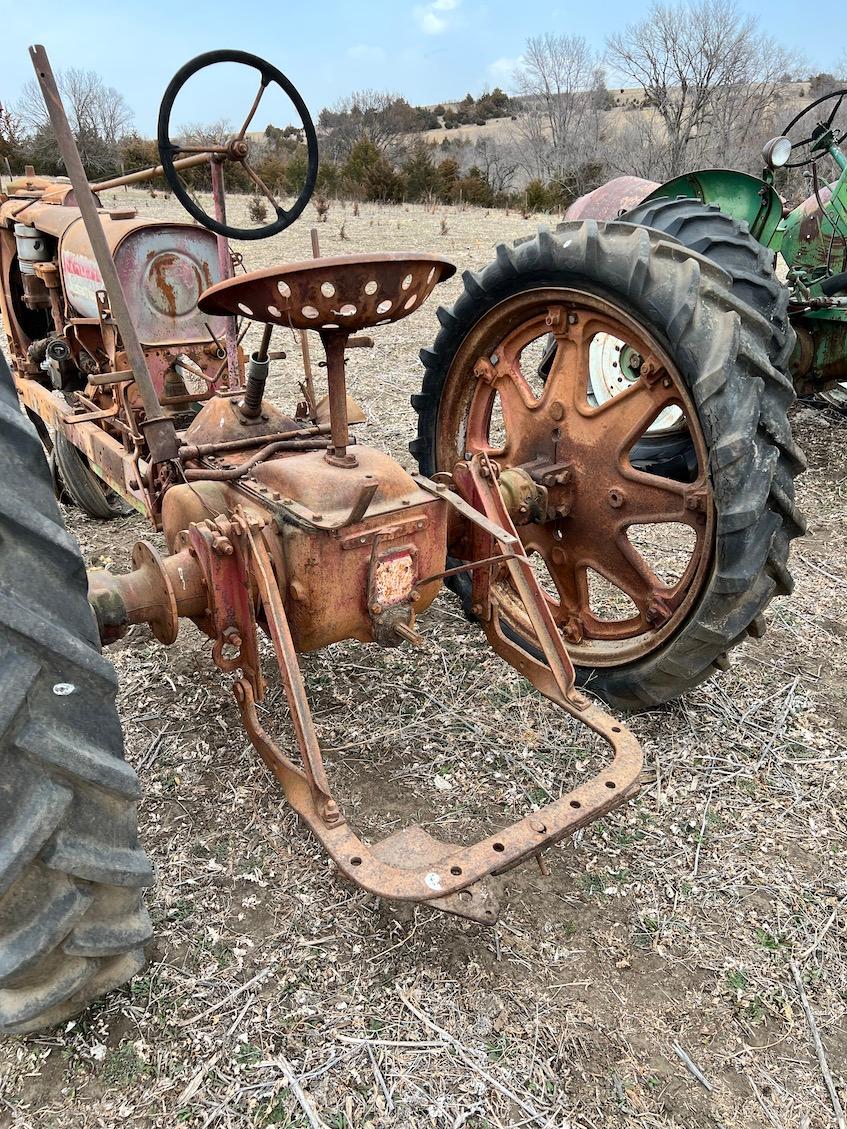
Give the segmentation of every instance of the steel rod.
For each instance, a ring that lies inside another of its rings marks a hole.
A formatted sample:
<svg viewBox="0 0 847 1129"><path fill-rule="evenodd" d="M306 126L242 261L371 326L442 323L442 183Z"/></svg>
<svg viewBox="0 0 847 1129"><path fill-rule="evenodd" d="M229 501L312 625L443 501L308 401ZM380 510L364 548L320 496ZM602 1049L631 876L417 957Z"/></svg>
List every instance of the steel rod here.
<svg viewBox="0 0 847 1129"><path fill-rule="evenodd" d="M200 444L187 444L182 447L180 453L183 460L188 461L204 456L231 451L236 451L278 441L303 438L330 434L330 425L320 425L291 430L286 432L276 432L262 435L248 436L234 440Z"/></svg>
<svg viewBox="0 0 847 1129"><path fill-rule="evenodd" d="M75 196L108 298L112 315L119 329L124 350L137 385L145 413L141 428L147 440L153 462L163 462L176 457L179 445L172 418L164 414L142 350L100 218L96 202L83 167L76 143L68 122L53 73L44 46L37 45L30 48L30 54L61 155L75 192Z"/></svg>
<svg viewBox="0 0 847 1129"><path fill-rule="evenodd" d="M163 166L159 165L145 169L137 170L105 181L89 184L92 192L100 192L131 184L144 182L162 175L164 171ZM208 158L206 152L174 161L172 166L177 170L186 169L200 165L206 162Z"/></svg>
<svg viewBox="0 0 847 1129"><path fill-rule="evenodd" d="M224 337L227 357L228 388L235 388L239 386L238 342L236 321L235 317L226 317ZM226 225L226 204L223 162L215 159L210 159L211 179L215 218L219 224ZM218 257L222 280L233 277L232 262L229 244L227 237L216 233Z"/></svg>

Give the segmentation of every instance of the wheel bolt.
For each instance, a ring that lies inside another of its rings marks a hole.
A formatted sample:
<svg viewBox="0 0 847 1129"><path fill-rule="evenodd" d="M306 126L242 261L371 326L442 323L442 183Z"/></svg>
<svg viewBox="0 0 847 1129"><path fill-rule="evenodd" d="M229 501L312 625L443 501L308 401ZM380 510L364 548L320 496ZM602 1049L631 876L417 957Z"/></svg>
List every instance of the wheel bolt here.
<svg viewBox="0 0 847 1129"><path fill-rule="evenodd" d="M620 491L612 488L608 493L608 504L614 508L620 508L623 504L625 500L625 495Z"/></svg>

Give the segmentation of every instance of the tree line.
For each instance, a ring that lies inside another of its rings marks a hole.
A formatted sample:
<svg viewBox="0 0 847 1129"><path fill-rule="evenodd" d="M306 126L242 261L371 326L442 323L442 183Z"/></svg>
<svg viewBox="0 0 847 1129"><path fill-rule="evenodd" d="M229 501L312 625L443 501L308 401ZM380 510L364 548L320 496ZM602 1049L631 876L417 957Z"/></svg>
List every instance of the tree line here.
<svg viewBox="0 0 847 1129"><path fill-rule="evenodd" d="M387 202L416 201L524 207L531 211L565 209L573 199L616 175L629 174L661 181L699 167L721 166L759 172L761 145L796 111L799 97L815 97L838 85L847 64L799 80L802 63L728 0L684 0L674 5L655 1L644 18L609 36L601 53L577 35L549 34L529 38L513 76L511 96L498 87L447 106L415 107L397 93L361 90L322 110L317 119L321 156L318 195ZM73 68L61 73L60 86L86 169L97 179L159 162L154 143L138 135L125 99L93 72ZM0 156L17 172L27 163L48 174L63 171L38 86L31 80L13 107L0 107ZM297 193L305 180L306 152L300 130L269 125L263 135L250 137L250 161L265 184L281 195ZM233 134L227 121L185 125L182 140L219 143ZM255 192L254 183L242 167L229 163L226 175L230 191ZM208 170L200 166L184 178L197 191L208 188ZM497 125L469 139L462 126ZM608 73L617 75L618 89L609 89Z"/></svg>

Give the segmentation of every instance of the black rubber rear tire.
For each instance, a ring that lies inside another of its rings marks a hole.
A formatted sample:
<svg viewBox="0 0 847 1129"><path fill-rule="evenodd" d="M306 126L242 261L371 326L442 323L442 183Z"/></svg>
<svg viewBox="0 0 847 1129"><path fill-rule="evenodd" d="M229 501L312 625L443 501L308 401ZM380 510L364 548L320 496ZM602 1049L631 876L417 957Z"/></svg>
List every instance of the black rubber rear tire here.
<svg viewBox="0 0 847 1129"><path fill-rule="evenodd" d="M136 772L123 760L123 738L115 705L116 679L113 667L101 656L96 625L88 603L85 568L77 546L63 527L44 454L36 433L21 411L6 362L0 354L0 696L0 1034L22 1033L50 1026L79 1011L85 1003L126 981L145 965L143 947L153 932L140 892L153 881L151 867L138 842L136 803L140 791Z"/></svg>
<svg viewBox="0 0 847 1129"><path fill-rule="evenodd" d="M55 435L54 448L55 463L64 486L74 503L88 515L99 520L109 520L133 513L132 509L91 470L83 454L58 430Z"/></svg>
<svg viewBox="0 0 847 1129"><path fill-rule="evenodd" d="M620 217L620 222L638 224L674 237L687 247L707 257L730 276L732 294L770 323L772 336L768 344L768 354L773 364L785 372L796 339L788 317L789 290L775 275L775 255L753 237L746 222L739 221L722 212L716 204L707 204L695 199L681 197L674 199L666 198L644 202Z"/></svg>
<svg viewBox="0 0 847 1129"><path fill-rule="evenodd" d="M626 665L578 669L578 680L618 709L651 706L675 698L725 665L727 651L749 634L759 635L765 626L761 614L774 595L790 593L793 583L787 567L790 540L805 529L794 502L794 479L806 463L792 438L786 412L795 395L790 379L773 363L774 322L755 312L733 292L731 278L705 258L642 227L588 221L563 225L555 238L543 229L536 238L515 248L499 245L496 260L478 274L464 273L465 289L453 308L437 310L442 327L433 348L420 353L426 370L421 394L412 398L419 417L418 437L409 447L427 476L450 467L437 466L436 447L440 401L448 379L467 379L467 373L450 373L452 360L478 321L497 304L523 291L559 286L582 287L623 304L665 343L692 395L709 452L709 468L717 514L716 538L711 573L686 622L656 650ZM468 612L470 585L466 575L451 578ZM531 652L533 644L516 638Z"/></svg>

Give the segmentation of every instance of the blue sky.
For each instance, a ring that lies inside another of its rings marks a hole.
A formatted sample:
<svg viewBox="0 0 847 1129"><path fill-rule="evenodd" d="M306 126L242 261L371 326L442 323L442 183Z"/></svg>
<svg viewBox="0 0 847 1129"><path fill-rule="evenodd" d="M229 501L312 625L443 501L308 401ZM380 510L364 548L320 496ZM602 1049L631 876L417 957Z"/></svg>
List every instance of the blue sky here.
<svg viewBox="0 0 847 1129"><path fill-rule="evenodd" d="M644 15L649 4L616 0L555 6L540 0L381 0L365 3L319 0L228 2L216 0L198 4L190 0L138 0L132 5L51 5L47 8L4 0L0 84L0 101L13 104L24 81L33 75L26 48L37 40L45 45L55 69L72 65L94 69L123 94L134 111L139 131L152 136L160 96L173 73L192 55L227 45L265 56L287 74L302 93L313 114L351 90L367 87L400 91L414 104L454 99L498 83L506 87L527 36L553 30L582 35L600 51L606 33ZM784 42L803 54L812 70L831 68L842 48L833 42L824 20L798 19L796 4L773 0L766 11L770 29L791 29ZM222 84L183 104L177 123L239 118L251 96ZM762 7L748 2L738 7L757 16Z"/></svg>

